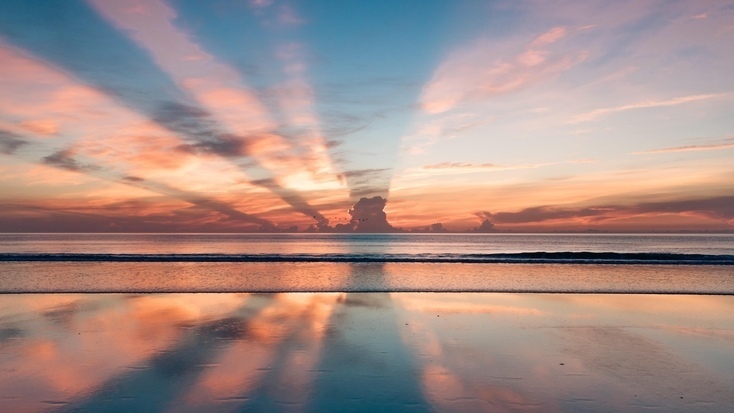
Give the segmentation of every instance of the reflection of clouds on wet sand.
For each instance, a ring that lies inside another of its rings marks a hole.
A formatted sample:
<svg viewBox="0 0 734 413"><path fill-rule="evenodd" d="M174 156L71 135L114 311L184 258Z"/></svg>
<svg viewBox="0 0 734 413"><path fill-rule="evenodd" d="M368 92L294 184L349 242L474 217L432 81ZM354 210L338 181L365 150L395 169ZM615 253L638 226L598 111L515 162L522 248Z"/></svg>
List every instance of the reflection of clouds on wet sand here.
<svg viewBox="0 0 734 413"><path fill-rule="evenodd" d="M649 403L655 400L664 400L673 397L693 406L711 404L722 396L729 401L729 406L734 400L733 395L726 396L731 390L734 382L731 378L723 381L697 364L687 359L663 342L651 339L635 331L617 327L562 328L561 333L567 336L567 346L562 351L583 363L584 367L592 373L613 377L624 383L630 390L634 389L636 397Z"/></svg>
<svg viewBox="0 0 734 413"><path fill-rule="evenodd" d="M734 401L727 390L734 387L734 365L730 346L734 323L726 314L731 314L732 297L681 296L462 294L417 294L394 294L404 324L403 339L419 362L423 389L433 405L448 411L605 411L650 408L681 412L704 408L708 411L725 411Z"/></svg>
<svg viewBox="0 0 734 413"><path fill-rule="evenodd" d="M665 411L726 411L734 402L730 389L734 387L734 321L730 316L734 297L710 296L435 293L295 293L227 294L97 295L0 295L0 398L8 411L336 411L352 410L409 411L626 411L650 408Z"/></svg>
<svg viewBox="0 0 734 413"><path fill-rule="evenodd" d="M392 294L380 292L369 293L347 293L340 296L329 321L323 340L321 356L313 374L312 396L306 407L306 411L348 411L421 412L430 410L430 405L423 395L418 378L418 370L409 349L405 347L401 339ZM384 263L349 263L349 276L344 284L347 290L383 291L388 284Z"/></svg>
<svg viewBox="0 0 734 413"><path fill-rule="evenodd" d="M358 294L352 293L343 296L333 314L323 343L322 354L313 376L313 393L306 410L315 412L330 411L353 411L415 412L431 411L431 406L425 398L419 382L419 370L410 351L402 342L396 317L396 311L391 294L381 293Z"/></svg>
<svg viewBox="0 0 734 413"><path fill-rule="evenodd" d="M506 412L513 411L557 411L556 403L550 399L540 397L525 387L530 366L519 366L518 357L530 359L539 357L533 351L507 345L505 320L495 320L494 317L514 319L522 317L543 318L544 313L535 308L525 306L508 295L499 296L494 300L487 300L485 294L393 294L397 305L402 308L401 317L405 328L402 335L404 341L422 366L420 376L423 390L433 406L440 411L456 411L465 412L488 411Z"/></svg>
<svg viewBox="0 0 734 413"><path fill-rule="evenodd" d="M156 296L128 299L124 296L23 296L3 297L3 301L10 299L15 309L26 308L33 312L0 316L2 323L8 318L22 330L18 338L5 343L1 354L3 369L0 373L0 388L4 396L14 396L5 407L14 410L43 409L44 403L33 398L43 395L40 399L62 403L91 391L102 382L140 363L179 338L182 332L180 325L201 322L201 315L216 316L218 308L223 310L229 300L223 300L211 305L204 296L191 296L186 306L180 306L181 296ZM240 303L244 297L235 297Z"/></svg>
<svg viewBox="0 0 734 413"><path fill-rule="evenodd" d="M249 328L253 335L252 340L238 340L222 352L213 363L184 394L181 403L174 401L172 411L194 411L209 410L214 406L223 411L234 409L239 405L267 404L275 400L294 406L301 406L306 402L310 383L310 373L319 356L321 340L335 301L340 297L336 294L279 294L274 297L274 302L249 321Z"/></svg>

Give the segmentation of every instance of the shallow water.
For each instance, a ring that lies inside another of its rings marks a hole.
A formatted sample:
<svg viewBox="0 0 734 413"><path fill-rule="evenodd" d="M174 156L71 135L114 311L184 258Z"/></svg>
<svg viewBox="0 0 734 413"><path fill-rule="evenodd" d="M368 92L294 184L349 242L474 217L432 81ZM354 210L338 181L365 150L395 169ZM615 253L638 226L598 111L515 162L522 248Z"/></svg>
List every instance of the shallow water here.
<svg viewBox="0 0 734 413"><path fill-rule="evenodd" d="M479 411L606 412L611 411L726 412L734 403L734 296L442 293L332 293L226 294L106 294L0 295L0 398L6 411L406 411L474 412Z"/></svg>

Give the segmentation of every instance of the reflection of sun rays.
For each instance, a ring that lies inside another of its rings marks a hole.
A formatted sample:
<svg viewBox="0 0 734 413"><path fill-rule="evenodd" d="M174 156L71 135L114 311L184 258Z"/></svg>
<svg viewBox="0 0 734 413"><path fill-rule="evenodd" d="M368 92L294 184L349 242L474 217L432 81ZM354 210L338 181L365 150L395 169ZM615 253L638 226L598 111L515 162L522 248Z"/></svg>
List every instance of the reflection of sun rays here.
<svg viewBox="0 0 734 413"><path fill-rule="evenodd" d="M67 401L71 398L95 393L100 385L143 366L171 342L181 340L183 332L181 326L202 322L205 317L224 315L240 305L247 295L238 294L213 300L203 295L151 296L118 296L90 295L74 296L68 295L56 296L20 295L13 308L28 308L32 313L25 313L24 331L12 345L18 347L19 358L3 360L3 366L16 372L6 377L0 372L0 388L15 395L15 403L6 398L5 409L20 403L15 411L29 410L31 406L21 407L23 403L34 403L36 395L43 395L48 400ZM35 378L32 380L19 380L17 374ZM44 365L39 371L37 365Z"/></svg>
<svg viewBox="0 0 734 413"><path fill-rule="evenodd" d="M536 402L512 387L488 383L487 376L492 371L501 371L500 362L485 348L479 349L460 344L461 340L457 339L447 342L449 336L445 333L447 317L469 314L499 314L525 317L530 316L541 316L542 312L534 308L492 304L476 300L466 294L449 296L444 294L435 297L417 293L395 295L396 306L401 310L399 318L406 327L402 331L403 344L412 349L419 363L422 390L433 406L440 411L485 411L490 408L494 411L502 412L528 408L537 409L542 406L544 411L557 411L554 406ZM491 343L484 342L482 346L492 348ZM452 327L455 322L449 322Z"/></svg>
<svg viewBox="0 0 734 413"><path fill-rule="evenodd" d="M338 304L333 311L328 322L328 332L325 336L320 358L317 364L311 399L306 410L321 411L348 410L356 409L364 411L381 410L394 404L417 406L422 409L427 407L420 390L414 381L415 373L409 354L400 341L391 294L382 292L352 292L357 291L383 291L385 283L384 263L350 263L346 269L350 273L344 285L346 293L339 296ZM347 244L347 250L352 253L361 253L360 243L365 241L360 237L354 237ZM376 290L366 289L365 285L371 285ZM370 278L366 283L364 277Z"/></svg>
<svg viewBox="0 0 734 413"><path fill-rule="evenodd" d="M176 411L196 410L215 403L249 406L266 405L277 399L296 404L304 404L308 396L312 369L319 357L322 340L334 303L339 298L338 294L303 294L292 293L276 295L273 303L252 320L251 328L258 332L255 340L238 340L218 357L213 366L207 370L187 392L181 405L176 407ZM284 388L289 388L286 395L280 391Z"/></svg>

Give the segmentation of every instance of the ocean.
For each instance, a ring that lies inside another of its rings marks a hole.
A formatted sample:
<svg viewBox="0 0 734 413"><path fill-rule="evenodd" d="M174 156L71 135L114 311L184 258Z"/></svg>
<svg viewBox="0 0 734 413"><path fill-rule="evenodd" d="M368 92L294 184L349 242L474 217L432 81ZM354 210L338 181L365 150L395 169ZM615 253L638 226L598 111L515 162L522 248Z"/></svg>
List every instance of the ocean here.
<svg viewBox="0 0 734 413"><path fill-rule="evenodd" d="M483 234L298 234L0 234L0 254L58 254L65 253L98 254L261 254L286 256L343 254L362 255L396 255L418 257L428 254L458 257L480 254L543 252L565 252L693 254L734 256L734 234L509 234L505 233Z"/></svg>
<svg viewBox="0 0 734 413"><path fill-rule="evenodd" d="M0 239L0 292L17 292L364 292L416 291L429 292L520 292L734 294L734 234L695 235L621 234L213 234L1 234Z"/></svg>
<svg viewBox="0 0 734 413"><path fill-rule="evenodd" d="M0 410L27 412L344 412L512 412L607 412L611 411L730 412L734 401L734 235L501 234L275 234L1 234L0 249Z"/></svg>

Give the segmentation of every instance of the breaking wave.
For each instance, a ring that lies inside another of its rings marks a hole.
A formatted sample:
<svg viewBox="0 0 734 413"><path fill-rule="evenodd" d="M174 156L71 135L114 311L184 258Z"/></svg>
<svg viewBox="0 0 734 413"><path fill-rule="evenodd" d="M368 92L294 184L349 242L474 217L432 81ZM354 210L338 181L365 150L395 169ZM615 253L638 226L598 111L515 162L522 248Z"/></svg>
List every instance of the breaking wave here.
<svg viewBox="0 0 734 413"><path fill-rule="evenodd" d="M0 261L11 262L275 262L308 262L363 263L465 263L572 264L613 264L618 265L629 264L638 265L642 264L691 265L734 265L734 255L681 254L669 253L628 253L606 252L523 252L517 253L465 254L246 254L107 254L85 253L8 253L0 254Z"/></svg>

